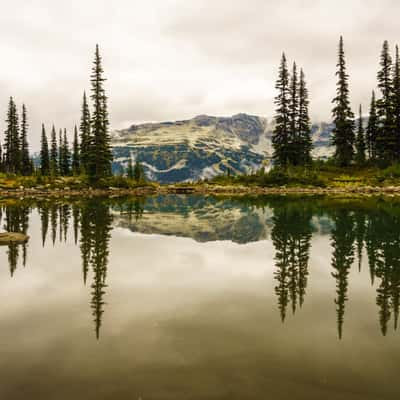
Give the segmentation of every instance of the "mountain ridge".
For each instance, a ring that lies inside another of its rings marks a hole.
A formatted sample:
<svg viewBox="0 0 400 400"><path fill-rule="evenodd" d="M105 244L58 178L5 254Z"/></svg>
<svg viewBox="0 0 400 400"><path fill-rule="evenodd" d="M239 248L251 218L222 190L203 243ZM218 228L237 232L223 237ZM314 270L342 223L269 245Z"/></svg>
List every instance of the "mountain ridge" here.
<svg viewBox="0 0 400 400"><path fill-rule="evenodd" d="M129 158L134 162L137 158L143 165L148 179L168 183L191 181L208 178L229 171L233 173L248 173L270 163L272 155L272 145L271 141L274 123L263 117L242 113L227 117L219 117L200 114L193 118L184 120L135 124L126 129L112 131L112 146L114 155L113 172L121 173L126 170ZM332 154L332 149L329 145L333 124L322 123L312 125L312 134L314 146L313 157L318 158L326 158Z"/></svg>

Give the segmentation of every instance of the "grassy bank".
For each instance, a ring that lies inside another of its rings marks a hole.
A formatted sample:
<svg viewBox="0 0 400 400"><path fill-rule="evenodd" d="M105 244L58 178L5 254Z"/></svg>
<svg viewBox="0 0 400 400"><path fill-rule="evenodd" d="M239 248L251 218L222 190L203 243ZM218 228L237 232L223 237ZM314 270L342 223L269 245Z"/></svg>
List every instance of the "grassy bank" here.
<svg viewBox="0 0 400 400"><path fill-rule="evenodd" d="M153 182L138 181L120 176L114 176L92 183L84 176L58 177L46 177L36 176L26 177L7 174L0 174L0 196L4 197L21 195L38 196L52 195L56 196L101 195L107 195L111 193L115 195L139 195L155 193L163 194L174 193L225 194L245 194L249 193L257 195L273 193L361 193L394 193L400 195L400 165L395 165L385 169L379 169L375 167L353 168L343 169L324 163L315 163L307 168L293 167L285 169L275 168L268 172L260 171L254 174L233 176L224 175L216 177L211 180L192 183L168 184L161 184Z"/></svg>
<svg viewBox="0 0 400 400"><path fill-rule="evenodd" d="M312 166L306 167L290 167L286 169L275 168L266 173L262 170L254 174L249 175L231 176L226 175L217 177L211 180L209 184L228 185L237 185L267 187L280 187L284 186L289 187L342 188L357 187L377 187L400 186L400 164L393 165L385 169L379 169L375 167L357 167L341 168L325 163L321 163L315 162Z"/></svg>
<svg viewBox="0 0 400 400"><path fill-rule="evenodd" d="M159 186L158 184L153 182L139 181L120 176L114 176L102 179L96 182L92 182L85 176L70 176L62 177L22 176L11 174L6 174L0 173L0 190L6 191L11 190L27 189L48 190L54 189L63 190L67 189L72 190L104 189L114 188L119 189L134 189L144 187L155 187Z"/></svg>

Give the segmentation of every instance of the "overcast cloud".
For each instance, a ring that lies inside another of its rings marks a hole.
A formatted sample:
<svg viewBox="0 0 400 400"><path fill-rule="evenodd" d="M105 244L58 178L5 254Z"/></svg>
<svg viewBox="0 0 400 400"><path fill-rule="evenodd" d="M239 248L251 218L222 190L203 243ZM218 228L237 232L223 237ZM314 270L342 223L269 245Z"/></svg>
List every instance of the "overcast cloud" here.
<svg viewBox="0 0 400 400"><path fill-rule="evenodd" d="M337 44L340 34L344 35L353 108L360 103L367 109L371 91L374 87L382 41L388 39L393 48L400 39L400 2L396 0L197 0L68 0L14 0L2 5L0 16L0 131L4 131L4 119L9 96L14 96L18 104L25 102L29 112L32 142L37 150L42 120L48 127L52 124L72 130L74 123L79 121L80 106L83 90L89 90L89 77L95 44L99 43L104 61L110 105L110 120L113 128L122 128L136 122L170 120L189 118L199 114L226 115L243 112L273 117L274 84L281 54L284 50L290 62L294 60L304 68L310 89L312 118L316 121L330 119L331 100L335 90L335 69Z"/></svg>

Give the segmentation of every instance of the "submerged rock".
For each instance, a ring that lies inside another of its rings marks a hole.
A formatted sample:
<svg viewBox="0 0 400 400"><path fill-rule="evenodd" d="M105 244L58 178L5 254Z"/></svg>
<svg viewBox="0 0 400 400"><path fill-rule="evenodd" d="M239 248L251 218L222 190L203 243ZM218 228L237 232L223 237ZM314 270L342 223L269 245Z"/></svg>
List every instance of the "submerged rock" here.
<svg viewBox="0 0 400 400"><path fill-rule="evenodd" d="M0 233L0 246L3 245L7 245L13 243L17 243L17 244L26 242L29 240L29 236L26 235L21 233L5 232L4 233Z"/></svg>

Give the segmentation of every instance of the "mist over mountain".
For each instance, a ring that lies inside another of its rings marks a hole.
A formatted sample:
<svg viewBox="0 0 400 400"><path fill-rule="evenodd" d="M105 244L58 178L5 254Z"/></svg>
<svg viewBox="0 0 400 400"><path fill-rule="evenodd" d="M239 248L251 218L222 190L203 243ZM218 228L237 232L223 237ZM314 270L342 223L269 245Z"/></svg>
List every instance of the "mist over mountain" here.
<svg viewBox="0 0 400 400"><path fill-rule="evenodd" d="M137 158L144 166L146 175L150 179L165 183L193 181L212 177L230 170L234 174L250 172L258 169L263 165L268 165L272 156L272 145L271 140L274 122L262 117L242 113L228 117L219 117L204 115L200 115L188 120L169 122L138 124L122 130L117 130L112 133L112 142L114 157L113 172L123 172L126 168L130 157L134 162ZM333 125L328 123L312 124L313 148L313 158L326 158L332 154L333 149L330 145L330 138Z"/></svg>

